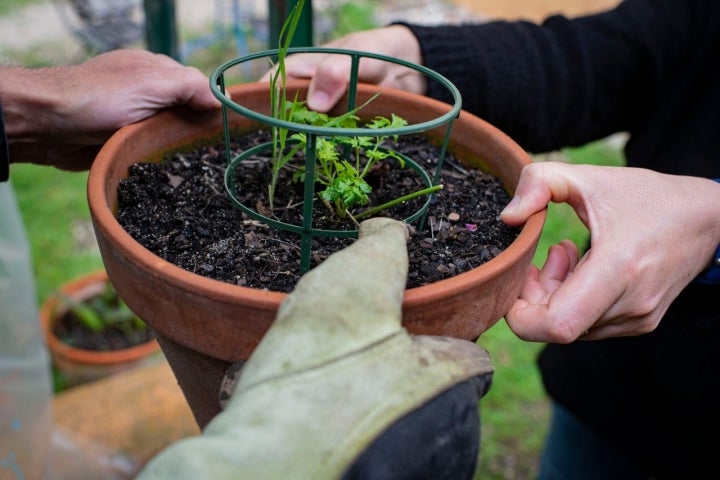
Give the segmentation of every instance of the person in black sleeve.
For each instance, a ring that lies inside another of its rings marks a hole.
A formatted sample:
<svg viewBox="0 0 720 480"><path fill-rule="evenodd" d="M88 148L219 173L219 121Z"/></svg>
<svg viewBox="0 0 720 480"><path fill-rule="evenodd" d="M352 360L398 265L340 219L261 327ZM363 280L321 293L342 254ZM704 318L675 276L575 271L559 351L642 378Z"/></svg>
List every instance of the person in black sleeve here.
<svg viewBox="0 0 720 480"><path fill-rule="evenodd" d="M720 3L715 0L626 0L610 11L574 18L550 16L541 25L523 21L441 26L399 24L351 34L331 42L331 46L377 52L424 64L449 78L462 91L464 108L499 127L530 152L539 153L598 140L618 131L631 134L624 150L628 167L602 167L544 162L525 167L514 198L501 217L509 224L518 224L551 201L569 203L590 230L590 245L582 252L568 240L552 247L544 267L530 271L523 293L505 317L509 326L521 339L549 343L538 359L543 381L554 405L554 414L539 473L539 478L716 478L720 473L715 451L720 424L720 307L716 302L720 287L720 175L720 13ZM345 57L304 54L291 57L285 63L289 77L311 78L309 107L326 111L343 93L349 73ZM426 84L419 74L391 64L363 60L359 79L443 98L439 88Z"/></svg>

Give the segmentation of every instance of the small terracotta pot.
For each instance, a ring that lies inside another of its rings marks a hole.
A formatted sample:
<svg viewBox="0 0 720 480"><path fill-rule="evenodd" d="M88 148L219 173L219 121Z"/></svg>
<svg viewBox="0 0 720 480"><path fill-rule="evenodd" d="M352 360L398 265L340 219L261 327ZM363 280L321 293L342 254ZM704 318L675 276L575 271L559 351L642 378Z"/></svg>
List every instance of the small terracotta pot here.
<svg viewBox="0 0 720 480"><path fill-rule="evenodd" d="M146 343L122 350L106 351L95 351L73 347L62 342L53 332L53 328L57 319L63 316L70 309L63 303L60 294L56 294L49 297L41 306L39 314L41 324L53 363L63 375L68 387L78 385L129 369L148 359L155 354L159 353L160 349L158 342L154 339ZM105 271L101 270L77 278L66 283L60 287L59 292L77 301L81 301L102 293L109 279Z"/></svg>
<svg viewBox="0 0 720 480"><path fill-rule="evenodd" d="M127 176L128 167L137 162L159 160L168 152L194 149L202 144L221 141L222 117L219 111L200 112L177 109L161 113L145 121L122 128L105 145L95 160L89 176L88 197L91 215L106 270L115 288L131 308L160 334L160 342L187 396L198 380L182 381L180 370L193 369L187 358L194 357L193 362L223 365L247 359L273 320L277 309L285 294L232 285L191 273L164 260L144 248L121 227L115 217L118 208L117 189L119 182ZM508 311L523 286L545 220L545 211L530 217L515 241L495 258L472 271L429 285L407 290L403 304L404 326L414 333L450 336L474 340L495 323ZM499 176L510 191L515 188L522 168L531 161L526 152L499 130L475 116L463 111L453 124L450 150L469 165ZM436 100L402 91L361 84L358 88L358 105L380 90L380 97L363 108L362 116L398 114L413 123L431 120L447 112L450 107ZM267 114L269 103L268 84L244 84L231 89L232 99L248 108ZM257 123L236 114L230 114L231 127L235 129L259 128ZM308 84L301 82L289 86L289 90L298 90L300 99L305 97ZM210 385L223 378L205 370L191 375L211 376ZM445 126L426 133L431 137L443 138Z"/></svg>

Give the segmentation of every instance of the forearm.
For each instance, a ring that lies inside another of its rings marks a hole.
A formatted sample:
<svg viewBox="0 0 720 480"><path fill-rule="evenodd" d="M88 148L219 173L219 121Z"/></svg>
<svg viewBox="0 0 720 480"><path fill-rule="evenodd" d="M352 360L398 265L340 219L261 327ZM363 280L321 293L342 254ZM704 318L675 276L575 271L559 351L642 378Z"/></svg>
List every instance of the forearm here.
<svg viewBox="0 0 720 480"><path fill-rule="evenodd" d="M3 109L5 127L11 152L17 144L40 142L56 129L52 125L58 122L54 119L63 109L63 85L55 67L51 67L39 69L30 69L18 67L8 67L0 69L0 103Z"/></svg>
<svg viewBox="0 0 720 480"><path fill-rule="evenodd" d="M137 49L113 51L99 55L79 64L35 69L11 67L0 69L0 99L4 112L11 161L40 163L70 170L87 169L100 148L113 132L125 125L142 120L167 107L182 105L200 109L217 108L219 103L210 90L207 77L195 68L185 66L168 57Z"/></svg>
<svg viewBox="0 0 720 480"><path fill-rule="evenodd" d="M600 94L592 90L597 87L591 69L593 62L579 40L572 38L574 34L570 22L561 34L548 28L527 22L508 22L501 21L483 24L442 27L410 26L421 46L424 65L450 78L462 94L463 108L497 126L526 149L534 152L549 151L561 146L584 143L593 137L609 133L604 125L600 125L599 118L588 116L593 113L592 98ZM434 85L430 84L427 95L448 101ZM606 95L604 100L608 105L614 100Z"/></svg>
<svg viewBox="0 0 720 480"><path fill-rule="evenodd" d="M492 22L483 24L434 27L409 25L420 43L424 64L446 76L457 85L463 96L463 107L496 125L530 151L539 152L585 143L618 131L631 131L644 120L662 99L659 87L672 80L697 41L692 21L709 12L695 11L683 2L640 0L626 0L616 9L596 15L571 19L556 16L539 25L528 22ZM439 94L431 85L428 94L435 97Z"/></svg>
<svg viewBox="0 0 720 480"><path fill-rule="evenodd" d="M73 87L74 76L72 67L57 67L35 68L8 67L0 69L0 104L2 104L10 163L31 163L56 166L71 170L87 169L97 149L98 142L91 138L93 131L78 125L79 113L85 102L83 88Z"/></svg>

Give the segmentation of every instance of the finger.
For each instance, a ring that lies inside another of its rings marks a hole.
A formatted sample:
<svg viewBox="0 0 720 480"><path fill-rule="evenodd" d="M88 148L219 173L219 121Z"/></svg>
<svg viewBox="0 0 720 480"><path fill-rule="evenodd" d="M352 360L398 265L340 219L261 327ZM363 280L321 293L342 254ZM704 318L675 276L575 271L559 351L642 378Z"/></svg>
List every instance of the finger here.
<svg viewBox="0 0 720 480"><path fill-rule="evenodd" d="M592 328L585 331L577 340L589 341L626 336L629 336L626 328L621 325L606 325Z"/></svg>
<svg viewBox="0 0 720 480"><path fill-rule="evenodd" d="M563 283L574 270L578 261L578 250L576 245L568 240L563 240L558 244L550 247L546 261L540 271L533 267L520 297L506 316L506 320L513 331L522 338L535 341L547 341L544 333L535 329L535 318L540 311L542 315L546 315L549 302L553 294ZM577 330L579 334L583 330Z"/></svg>
<svg viewBox="0 0 720 480"><path fill-rule="evenodd" d="M308 108L315 111L326 112L333 107L346 91L350 73L350 57L343 55L298 54L287 57L285 67L287 79L310 79L307 100ZM275 71L274 67L259 78L262 83L270 80Z"/></svg>
<svg viewBox="0 0 720 480"><path fill-rule="evenodd" d="M310 79L315 76L318 67L328 56L327 54L309 53L301 53L288 56L285 60L285 74L287 79ZM264 82L269 82L273 75L276 74L278 66L275 65L263 74L259 81Z"/></svg>
<svg viewBox="0 0 720 480"><path fill-rule="evenodd" d="M625 319L622 323L607 324L590 328L579 337L579 340L598 340L610 338L620 337L637 336L649 333L657 327L657 323L647 318L640 319Z"/></svg>
<svg viewBox="0 0 720 480"><path fill-rule="evenodd" d="M215 96L210 89L207 77L198 69L193 67L183 67L186 80L183 84L178 83L178 85L183 87L181 95L181 103L185 103L192 108L203 110L217 108L221 106L220 102Z"/></svg>
<svg viewBox="0 0 720 480"><path fill-rule="evenodd" d="M570 181L563 173L565 166L557 162L531 163L523 168L515 193L511 201L501 213L501 218L507 225L519 225L526 221L529 216L546 208L549 202L564 202L568 200L572 186Z"/></svg>
<svg viewBox="0 0 720 480"><path fill-rule="evenodd" d="M558 244L550 247L546 261L540 273L539 279L541 283L558 283L564 281L568 274L572 272L576 265L578 260L578 250L574 243L568 240L563 240Z"/></svg>
<svg viewBox="0 0 720 480"><path fill-rule="evenodd" d="M507 323L516 335L527 340L555 343L569 343L577 339L601 319L608 308L621 298L624 288L621 283L616 281L609 262L600 262L591 260L580 262L572 274L567 277L548 298L546 302L533 303L525 299L518 299L506 316Z"/></svg>
<svg viewBox="0 0 720 480"><path fill-rule="evenodd" d="M554 245L549 248L547 259L541 270L534 267L526 282L520 297L530 303L535 304L546 303L551 293L557 289L567 273L570 262L568 255L562 245Z"/></svg>
<svg viewBox="0 0 720 480"><path fill-rule="evenodd" d="M541 270L533 267L534 273L529 275L522 293L520 297L531 303L546 303L550 296L574 269L578 261L578 250L576 245L572 242L568 240L563 240L558 244L550 247L546 261Z"/></svg>
<svg viewBox="0 0 720 480"><path fill-rule="evenodd" d="M316 73L312 79L309 87L307 101L310 109L322 112L326 112L332 108L344 94L348 86L350 71L350 61L349 57L343 56L328 56L326 60L319 65Z"/></svg>

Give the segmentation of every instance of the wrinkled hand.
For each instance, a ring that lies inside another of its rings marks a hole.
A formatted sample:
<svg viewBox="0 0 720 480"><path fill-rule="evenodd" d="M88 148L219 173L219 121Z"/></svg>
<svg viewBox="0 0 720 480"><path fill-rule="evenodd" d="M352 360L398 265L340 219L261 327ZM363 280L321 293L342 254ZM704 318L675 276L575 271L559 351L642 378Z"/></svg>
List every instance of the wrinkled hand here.
<svg viewBox="0 0 720 480"><path fill-rule="evenodd" d="M0 83L7 130L11 147L11 161L47 164L70 170L79 170L88 168L100 147L114 131L121 127L144 119L167 107L184 104L197 109L215 108L221 105L210 91L208 78L197 69L184 66L169 57L142 50L117 50L97 56L79 65L63 66L35 69L9 68Z"/></svg>
<svg viewBox="0 0 720 480"><path fill-rule="evenodd" d="M350 75L350 58L344 55L306 54L298 54L286 57L286 79L311 79L308 95L308 108L324 112L332 108L346 90ZM400 25L392 26L352 33L331 42L323 46L353 50L359 50L381 54L420 64L422 60L418 41L408 28ZM423 94L426 90L425 79L421 73L393 63L367 58L360 60L358 76L360 82L371 83ZM270 75L269 71L261 80L267 81Z"/></svg>
<svg viewBox="0 0 720 480"><path fill-rule="evenodd" d="M523 170L515 196L501 216L507 224L518 225L551 202L565 202L572 206L591 234L591 249L579 260L576 245L566 240L552 247L542 270L533 267L520 296L506 316L507 324L521 338L533 341L567 343L579 339L596 339L644 334L655 329L669 305L692 279L708 266L720 239L720 187L715 181L693 177L668 175L637 168L582 166L548 162L529 165Z"/></svg>

